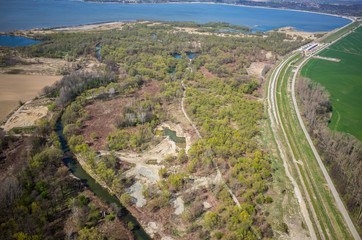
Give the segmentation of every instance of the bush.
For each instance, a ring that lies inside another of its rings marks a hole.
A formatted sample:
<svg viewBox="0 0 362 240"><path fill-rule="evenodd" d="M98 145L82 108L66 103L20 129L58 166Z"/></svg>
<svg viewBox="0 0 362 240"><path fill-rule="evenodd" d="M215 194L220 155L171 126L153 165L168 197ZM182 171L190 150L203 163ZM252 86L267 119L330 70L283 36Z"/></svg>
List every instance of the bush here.
<svg viewBox="0 0 362 240"><path fill-rule="evenodd" d="M216 232L214 235L215 238L217 239L221 239L224 235L224 233L220 232Z"/></svg>
<svg viewBox="0 0 362 240"><path fill-rule="evenodd" d="M133 230L135 225L131 222L127 222L129 223L127 225L129 230Z"/></svg>
<svg viewBox="0 0 362 240"><path fill-rule="evenodd" d="M187 155L184 149L183 149L178 153L177 157L177 161L182 164L186 162L187 162Z"/></svg>
<svg viewBox="0 0 362 240"><path fill-rule="evenodd" d="M204 221L204 225L206 228L211 230L212 229L216 226L217 226L217 225L219 221L219 216L214 212L208 212L205 217Z"/></svg>
<svg viewBox="0 0 362 240"><path fill-rule="evenodd" d="M265 198L266 203L272 203L273 201L272 197L268 196Z"/></svg>
<svg viewBox="0 0 362 240"><path fill-rule="evenodd" d="M126 206L130 204L131 202L132 197L127 193L123 193L120 198L122 204L126 205Z"/></svg>
<svg viewBox="0 0 362 240"><path fill-rule="evenodd" d="M159 175L163 178L165 178L167 175L167 169L165 168L161 168L159 171Z"/></svg>
<svg viewBox="0 0 362 240"><path fill-rule="evenodd" d="M115 219L115 215L114 214L110 214L105 217L107 222L110 222L114 220Z"/></svg>
<svg viewBox="0 0 362 240"><path fill-rule="evenodd" d="M283 222L283 223L280 224L280 229L282 232L289 233L288 225L287 224Z"/></svg>

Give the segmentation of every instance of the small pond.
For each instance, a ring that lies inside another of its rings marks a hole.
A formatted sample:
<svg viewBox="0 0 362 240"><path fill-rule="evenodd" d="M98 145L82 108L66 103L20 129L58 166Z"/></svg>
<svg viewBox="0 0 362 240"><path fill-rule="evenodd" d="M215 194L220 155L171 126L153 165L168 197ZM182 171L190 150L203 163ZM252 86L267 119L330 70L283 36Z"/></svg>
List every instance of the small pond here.
<svg viewBox="0 0 362 240"><path fill-rule="evenodd" d="M102 59L100 53L100 51L102 48L100 43L96 45L97 51L96 49L96 53L98 61L100 61L101 63Z"/></svg>
<svg viewBox="0 0 362 240"><path fill-rule="evenodd" d="M8 46L12 47L19 46L26 46L34 44L40 43L41 41L28 38L24 37L15 36L7 35L0 35L0 46Z"/></svg>
<svg viewBox="0 0 362 240"><path fill-rule="evenodd" d="M196 53L187 53L187 57L192 60L193 59L196 57ZM180 54L174 54L174 57L177 59L182 59L182 55Z"/></svg>
<svg viewBox="0 0 362 240"><path fill-rule="evenodd" d="M175 142L177 146L181 148L185 148L186 146L186 141L184 137L178 137L175 131L170 130L169 128L165 128L163 131L163 136L170 136L171 139Z"/></svg>

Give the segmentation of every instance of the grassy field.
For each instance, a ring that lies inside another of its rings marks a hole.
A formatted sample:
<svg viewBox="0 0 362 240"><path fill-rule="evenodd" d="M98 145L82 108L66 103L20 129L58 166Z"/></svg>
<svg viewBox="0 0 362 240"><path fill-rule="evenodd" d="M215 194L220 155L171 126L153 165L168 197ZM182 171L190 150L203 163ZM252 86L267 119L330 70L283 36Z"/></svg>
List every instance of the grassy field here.
<svg viewBox="0 0 362 240"><path fill-rule="evenodd" d="M340 63L317 59L313 59L306 64L300 75L310 78L314 81L318 82L325 87L331 96L333 110L331 121L329 127L334 130L346 132L354 136L362 141L362 96L361 98L362 83L362 27L359 27L356 31L333 45L319 54L321 56L337 58L341 59Z"/></svg>

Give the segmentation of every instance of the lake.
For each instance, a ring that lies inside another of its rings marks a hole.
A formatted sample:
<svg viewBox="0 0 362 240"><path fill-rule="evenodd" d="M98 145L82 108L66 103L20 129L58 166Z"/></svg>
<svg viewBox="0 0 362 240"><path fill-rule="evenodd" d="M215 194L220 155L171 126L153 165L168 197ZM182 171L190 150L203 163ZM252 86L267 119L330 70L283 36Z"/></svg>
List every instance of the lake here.
<svg viewBox="0 0 362 240"><path fill-rule="evenodd" d="M254 30L265 31L277 28L289 26L294 27L298 30L311 32L330 31L348 24L350 20L344 18L322 14L262 8L237 6L218 4L195 3L169 4L129 4L107 3L96 3L76 1L54 0L56 1L42 0L0 0L0 31L26 30L36 28L46 28L66 26L71 26L102 22L113 21L152 20L181 21L195 21L199 23L204 23L214 21L223 21L232 24L250 27Z"/></svg>
<svg viewBox="0 0 362 240"><path fill-rule="evenodd" d="M25 46L40 43L41 41L31 39L24 37L15 36L5 35L0 35L0 46L12 46L10 47L19 46Z"/></svg>

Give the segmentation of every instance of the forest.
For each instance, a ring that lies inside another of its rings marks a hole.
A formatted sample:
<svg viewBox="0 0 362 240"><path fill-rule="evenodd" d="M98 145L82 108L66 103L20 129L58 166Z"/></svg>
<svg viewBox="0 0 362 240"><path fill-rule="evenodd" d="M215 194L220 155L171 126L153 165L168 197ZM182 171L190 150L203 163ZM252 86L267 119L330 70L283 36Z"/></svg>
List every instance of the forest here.
<svg viewBox="0 0 362 240"><path fill-rule="evenodd" d="M159 171L159 181L144 186L142 193L147 202L139 218L158 215L160 222L172 222L165 226L164 232L176 239L251 239L272 238L276 231L288 232L287 228L273 225L266 220L267 213L262 206L274 202L268 193L273 170L266 150L255 140L260 134L259 121L265 118L262 103L258 100L260 80L246 73L252 62L266 61L266 52L271 51L274 57L268 61L276 61L278 57L306 43L303 39L292 40L285 34L276 32L260 33L251 33L250 29L222 23L197 24L193 23L173 23L161 22L156 24L137 22L124 25L121 29L87 31L76 33L68 32L41 34L32 33L35 38L42 40L40 44L12 49L24 57L36 57L61 58L78 65L58 82L42 91L43 96L56 100L48 106L50 114L35 127L29 139L32 147L23 157L27 163L24 171L19 172L19 177L1 185L7 199L1 207L1 232L7 232L8 239L41 239L54 236L84 239L98 239L89 236L101 236L105 239L116 239L103 232L101 225L118 221L115 207L107 208L109 215L99 215L99 208L94 203L94 197L85 196L81 191L80 183L73 179L62 162L62 153L55 129L55 123L60 116L70 149L91 175L116 196L133 213L138 211L127 189L137 180L126 173L135 166L121 159L120 154L142 154L163 140L156 128L167 121L176 123L180 120L168 111L172 108L179 108L183 92L186 91L185 104L186 111L199 130L203 138L193 142L189 150L178 148L177 153L166 155ZM104 106L113 101L124 101L111 120L110 130L103 139L100 132L84 133L94 119L92 107L100 101ZM215 164L220 170L225 183L211 184L195 190L192 187L195 179L206 178L216 173ZM181 216L175 217L179 224L173 224L172 215L165 214L173 209L170 199L180 196L183 200L185 209ZM86 71L81 63L85 59L96 59L96 46L101 46L100 54L102 59L96 71ZM1 148L13 149L11 142L25 137L13 137L1 134ZM212 35L219 28L231 28L243 32L226 36ZM185 26L200 29L200 33L210 31L210 35L194 34L178 31L177 27ZM216 203L209 211L203 204L204 199L211 199ZM70 219L76 221L77 228L66 232ZM241 206L236 205L225 185L231 189ZM150 85L155 86L154 92L146 92ZM189 52L196 54L193 60L188 57ZM185 226L183 231L177 230L177 225ZM107 153L101 155L98 148ZM104 145L96 147L104 140ZM177 53L182 57L176 59Z"/></svg>

